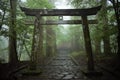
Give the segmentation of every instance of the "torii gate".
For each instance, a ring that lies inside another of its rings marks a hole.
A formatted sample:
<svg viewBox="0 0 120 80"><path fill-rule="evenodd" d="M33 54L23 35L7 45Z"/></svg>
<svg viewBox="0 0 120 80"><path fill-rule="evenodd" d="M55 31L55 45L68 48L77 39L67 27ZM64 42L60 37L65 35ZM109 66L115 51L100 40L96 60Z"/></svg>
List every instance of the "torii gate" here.
<svg viewBox="0 0 120 80"><path fill-rule="evenodd" d="M77 22L80 20L75 21L74 23L78 24L78 23L82 23L83 27L84 38L85 42L85 47L88 60L88 63L87 68L89 72L91 72L95 71L94 64L93 56L92 52L91 41L90 37L88 24L90 21L87 20L87 16L94 15L98 14L97 13L101 8L101 6L98 6L96 7L84 9L33 9L22 7L20 7L21 9L26 15L31 16L35 16L36 18L44 16L81 16L82 20L79 21L81 22ZM72 23L71 24L74 22L70 21L64 22L66 21L59 22L53 21L50 23L45 23L49 25L54 24L60 24L64 23L62 24L68 23L68 24ZM91 23L95 23L93 22L91 20Z"/></svg>

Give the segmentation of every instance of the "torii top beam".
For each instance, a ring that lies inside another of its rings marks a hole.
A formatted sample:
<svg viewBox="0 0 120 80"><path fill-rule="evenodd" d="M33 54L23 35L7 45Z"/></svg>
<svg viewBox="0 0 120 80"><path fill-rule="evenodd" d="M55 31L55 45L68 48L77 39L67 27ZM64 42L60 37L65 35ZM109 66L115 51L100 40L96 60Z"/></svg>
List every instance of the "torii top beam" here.
<svg viewBox="0 0 120 80"><path fill-rule="evenodd" d="M82 9L33 9L22 7L20 7L23 12L27 15L31 16L35 16L39 15L44 16L84 16L93 15L97 14L97 13L101 8L101 6L97 6L97 7Z"/></svg>

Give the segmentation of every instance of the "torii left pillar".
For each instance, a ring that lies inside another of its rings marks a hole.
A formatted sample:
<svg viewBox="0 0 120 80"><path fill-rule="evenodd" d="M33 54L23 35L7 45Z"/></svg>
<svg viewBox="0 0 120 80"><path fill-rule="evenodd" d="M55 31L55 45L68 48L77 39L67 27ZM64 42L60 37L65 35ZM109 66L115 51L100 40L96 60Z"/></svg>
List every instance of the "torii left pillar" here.
<svg viewBox="0 0 120 80"><path fill-rule="evenodd" d="M43 63L43 29L42 25L40 25L42 21L42 17L39 15L40 16L36 16L36 18L34 22L34 27L33 36L32 43L31 56L31 62L32 62L30 66L31 69L36 69L37 65L40 64L42 65Z"/></svg>

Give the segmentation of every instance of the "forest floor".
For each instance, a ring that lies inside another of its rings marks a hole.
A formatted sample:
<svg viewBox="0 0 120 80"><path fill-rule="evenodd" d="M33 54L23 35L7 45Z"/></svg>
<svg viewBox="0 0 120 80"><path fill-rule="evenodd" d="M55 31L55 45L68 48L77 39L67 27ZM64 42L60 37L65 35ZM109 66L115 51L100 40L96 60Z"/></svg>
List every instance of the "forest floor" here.
<svg viewBox="0 0 120 80"><path fill-rule="evenodd" d="M19 62L15 64L11 64L13 65L6 63L0 64L0 80L9 80L11 79L7 79L12 77L10 75L16 71L18 70L16 69L21 69L27 66L28 62L29 61L25 61L23 62Z"/></svg>
<svg viewBox="0 0 120 80"><path fill-rule="evenodd" d="M119 63L116 59L115 55L110 56L106 56L108 57L101 55L103 56L98 55L94 57L96 71L100 71L104 74L103 75L100 80L120 80L120 67ZM73 58L78 62L78 64L82 65L87 66L87 59L85 54L78 54L80 55L75 56L77 55L74 56L73 54ZM85 68L84 66L83 69Z"/></svg>
<svg viewBox="0 0 120 80"><path fill-rule="evenodd" d="M111 73L115 76L119 78L120 78L120 63L118 58L117 55L112 54L108 56L102 55L104 56L99 56L99 55L95 57L95 63L99 65L97 66L99 66L107 71Z"/></svg>
<svg viewBox="0 0 120 80"><path fill-rule="evenodd" d="M18 80L120 80L119 72L119 68L116 68L117 64L116 66L117 63L115 63L116 59L117 58L109 57L99 56L95 56L95 59L96 71L100 71L104 74L103 75L98 77L99 76L87 77L85 76L82 71L84 71L87 66L87 59L85 54L75 55L71 55L73 57L70 57L70 53L70 52L66 50L62 50L60 51L59 51L57 55L51 60L50 61L48 64L41 66L37 66L37 70L38 69L42 71L39 75L25 75L21 74L21 71L15 74L15 75L17 79ZM4 71L5 75L7 71ZM77 61L77 65L76 63Z"/></svg>
<svg viewBox="0 0 120 80"><path fill-rule="evenodd" d="M22 75L22 76L17 79L19 80L87 80L89 79L85 79L87 78L83 76L81 71L80 70L81 66L76 65L71 59L70 55L69 57L69 52L65 50L62 50L58 52L57 56L52 59L49 63L43 66L39 66L36 68L42 69L42 73L38 75Z"/></svg>

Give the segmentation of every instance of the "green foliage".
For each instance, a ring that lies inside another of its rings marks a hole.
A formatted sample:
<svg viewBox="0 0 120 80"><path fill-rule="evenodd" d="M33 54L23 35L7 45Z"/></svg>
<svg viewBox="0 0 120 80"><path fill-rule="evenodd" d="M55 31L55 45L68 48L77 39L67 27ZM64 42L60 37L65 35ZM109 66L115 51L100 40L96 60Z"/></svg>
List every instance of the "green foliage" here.
<svg viewBox="0 0 120 80"><path fill-rule="evenodd" d="M26 3L28 7L32 8L36 8L40 9L44 8L43 9L47 8L48 9L53 8L53 5L48 2L50 1L46 0L27 0L27 3Z"/></svg>
<svg viewBox="0 0 120 80"><path fill-rule="evenodd" d="M102 4L102 8L101 10L97 15L97 17L92 18L94 17L89 17L89 19L95 19L97 18L98 20L98 24L94 25L89 25L90 31L91 41L92 39L91 43L92 41L92 46L96 47L95 46L96 42L100 42L99 41L101 42L102 39L113 35L116 35L117 31L118 33L116 25L117 24L115 18L115 13L113 8L109 3L108 5L107 0L102 0L98 2L96 1L98 0L71 0L71 4L76 8L89 8L94 6L98 6L98 5ZM114 40L113 42L111 38L110 41L114 43Z"/></svg>
<svg viewBox="0 0 120 80"><path fill-rule="evenodd" d="M28 58L29 57L30 59L31 55L32 41L33 36L33 32L34 24L33 26L25 25L25 21L30 20L28 21L33 21L34 22L35 17L29 17L22 14L21 13L21 12L18 7L18 11L16 12L18 12L17 17L17 25L16 29L18 36L18 50L20 59L24 60L24 58ZM23 4L28 7L30 8L41 9L47 9L45 8L49 9L54 7L53 6L51 3L50 4L48 0L27 0L25 3L23 2L20 3Z"/></svg>
<svg viewBox="0 0 120 80"><path fill-rule="evenodd" d="M69 30L67 29L69 28L65 29L66 28L62 26L58 26L57 29L56 34L57 40L57 44L61 44L63 42L69 41L70 39L70 35L68 33ZM70 26L66 26L68 27Z"/></svg>
<svg viewBox="0 0 120 80"><path fill-rule="evenodd" d="M92 40L92 42L94 42L103 38L103 36L107 36L116 35L117 31L115 16L115 13L111 6L109 6L104 9L102 9L100 13L99 12L97 19L98 17L99 24L95 25L90 25L90 32ZM19 8L17 6L17 18L16 27L15 29L17 33L18 47L23 47L23 49L19 49L24 52L22 59L27 57L26 56L26 55L30 55L25 53L30 53L31 49L32 38L33 30L33 26L31 26L25 25L25 21L24 21L26 18L30 20L32 20L35 18L31 17L27 17L23 14L21 12ZM71 42L74 36L74 39L77 36L79 40L80 45L82 45L83 47L84 42L82 28L79 24L79 26L66 26L70 28L66 28L60 25L56 28L53 28L54 31L56 31L57 43L57 44L61 44L61 43L66 41L67 42ZM48 1L50 0L26 0L28 1L23 4L30 8L45 9L50 9L54 7L55 6ZM9 3L8 5L9 0L0 0L0 25L7 24L5 25L9 26L9 20L8 22L9 17L8 15L3 15L3 12L9 14ZM95 0L70 0L71 4L76 8L89 8L95 6L102 3L99 3ZM8 36L9 35L8 30L9 29L5 29L7 28L1 30L0 35ZM104 27L108 27L107 32L106 34L103 33ZM105 20L106 16L107 17L107 21L103 21L101 20ZM76 53L74 53L74 55L79 55ZM4 16L4 20L2 22L3 17ZM49 37L54 37L50 35L49 35ZM20 42L24 43L26 44L21 44ZM49 18L50 20L52 19L50 18ZM25 47L26 45L27 49ZM46 19L48 19L47 17ZM91 17L90 19L92 19ZM111 42L113 42L112 40ZM46 45L45 43L44 45ZM105 11L106 10L108 11ZM56 21L56 18L55 19ZM108 23L105 23L106 22Z"/></svg>
<svg viewBox="0 0 120 80"><path fill-rule="evenodd" d="M4 11L5 10L6 10L8 6L8 1L10 0L0 0L0 9Z"/></svg>
<svg viewBox="0 0 120 80"><path fill-rule="evenodd" d="M71 0L71 4L76 8L87 8L91 7L96 6L99 4L96 0Z"/></svg>
<svg viewBox="0 0 120 80"><path fill-rule="evenodd" d="M0 31L2 29L2 25L5 24L7 24L7 12L9 11L8 7L9 8L8 2L10 1L8 0L0 0Z"/></svg>

